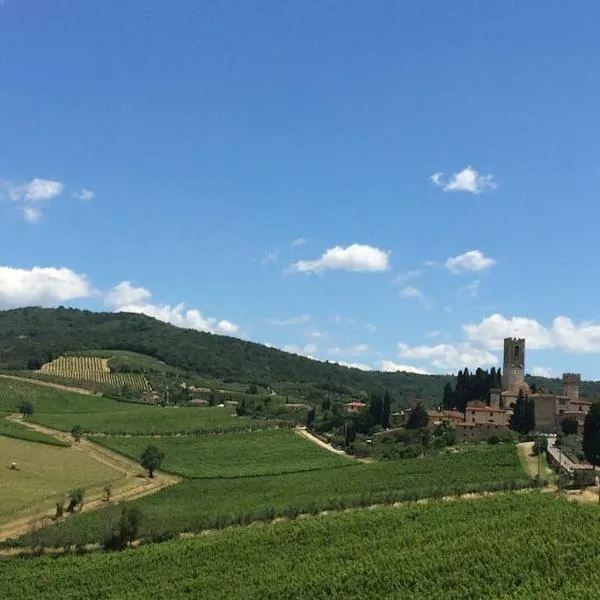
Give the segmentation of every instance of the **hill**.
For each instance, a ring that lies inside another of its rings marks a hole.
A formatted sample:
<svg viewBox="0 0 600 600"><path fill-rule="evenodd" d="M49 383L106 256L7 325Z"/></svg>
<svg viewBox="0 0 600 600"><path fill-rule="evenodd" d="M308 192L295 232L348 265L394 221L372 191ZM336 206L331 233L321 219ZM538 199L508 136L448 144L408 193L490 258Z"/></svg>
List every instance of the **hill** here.
<svg viewBox="0 0 600 600"><path fill-rule="evenodd" d="M317 361L252 342L214 334L179 328L144 315L128 313L108 313L66 308L49 309L30 307L0 312L0 370L35 370L62 355L93 350L129 351L157 359L146 363L149 369L159 361L182 372L229 384L236 383L276 388L278 392L308 398L336 394L351 396L389 388L398 403L402 404L418 398L430 404L440 402L445 382L454 384L455 378L447 375L421 375L401 372L391 373L372 371L368 372L331 363ZM559 391L561 381L536 377L527 379L542 388ZM590 396L600 395L600 383L584 382L581 390ZM126 370L125 360L119 363Z"/></svg>

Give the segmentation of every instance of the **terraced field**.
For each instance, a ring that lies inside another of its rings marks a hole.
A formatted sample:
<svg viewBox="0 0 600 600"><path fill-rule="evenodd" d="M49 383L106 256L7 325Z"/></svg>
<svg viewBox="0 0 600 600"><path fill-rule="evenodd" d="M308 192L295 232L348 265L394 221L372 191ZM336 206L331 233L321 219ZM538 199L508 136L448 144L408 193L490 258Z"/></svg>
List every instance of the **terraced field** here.
<svg viewBox="0 0 600 600"><path fill-rule="evenodd" d="M149 385L145 377L138 373L111 373L107 365L107 359L94 356L62 356L42 366L40 372L44 374L59 377L68 380L86 381L100 384L119 389L125 386L135 391L145 391L149 389Z"/></svg>

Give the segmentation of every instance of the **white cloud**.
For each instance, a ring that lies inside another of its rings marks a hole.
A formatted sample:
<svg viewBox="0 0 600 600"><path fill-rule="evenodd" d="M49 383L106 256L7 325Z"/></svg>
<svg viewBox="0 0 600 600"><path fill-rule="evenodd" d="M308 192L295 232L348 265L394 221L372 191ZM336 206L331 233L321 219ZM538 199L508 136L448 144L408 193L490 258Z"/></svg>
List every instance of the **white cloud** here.
<svg viewBox="0 0 600 600"><path fill-rule="evenodd" d="M445 191L463 191L478 194L487 188L492 189L496 189L497 185L492 174L484 175L479 175L476 170L469 166L455 174L445 183L442 179L443 173L439 172L432 175L430 179L436 186L440 187Z"/></svg>
<svg viewBox="0 0 600 600"><path fill-rule="evenodd" d="M352 363L341 361L332 361L336 364L349 368L353 368L358 369L364 371L368 371L372 370L372 367L363 363Z"/></svg>
<svg viewBox="0 0 600 600"><path fill-rule="evenodd" d="M37 223L41 220L42 212L38 209L31 206L25 206L23 209L23 215L26 221L33 224Z"/></svg>
<svg viewBox="0 0 600 600"><path fill-rule="evenodd" d="M533 319L518 317L506 318L498 313L485 317L479 324L471 323L463 325L462 329L467 339L472 342L491 350L498 350L503 349L503 339L509 337L518 337L525 338L528 349L538 349L551 348L554 344L552 332Z"/></svg>
<svg viewBox="0 0 600 600"><path fill-rule="evenodd" d="M86 276L66 268L44 267L35 267L31 269L22 269L5 266L0 266L0 308L4 309L35 305L44 306L52 306L67 301L92 296L92 288Z"/></svg>
<svg viewBox="0 0 600 600"><path fill-rule="evenodd" d="M76 198L84 202L88 202L92 200L94 198L95 194L94 192L85 188L83 188L77 192L74 192L73 195Z"/></svg>
<svg viewBox="0 0 600 600"><path fill-rule="evenodd" d="M471 298L477 297L479 290L480 284L480 280L473 280L468 284L458 289L459 293L464 294Z"/></svg>
<svg viewBox="0 0 600 600"><path fill-rule="evenodd" d="M416 288L411 286L407 286L400 291L400 296L407 298L416 299L428 309L431 309L433 306L432 302L419 290Z"/></svg>
<svg viewBox="0 0 600 600"><path fill-rule="evenodd" d="M18 209L23 215L26 220L31 223L35 223L39 222L42 216L42 204L48 202L61 194L64 188L63 183L56 181L38 178L35 178L28 182L20 184L4 180L0 180L0 189L5 190L12 202L18 205Z"/></svg>
<svg viewBox="0 0 600 600"><path fill-rule="evenodd" d="M370 352L369 346L366 344L357 344L352 346L346 347L332 347L327 350L328 353L334 355L354 356L358 356L366 354Z"/></svg>
<svg viewBox="0 0 600 600"><path fill-rule="evenodd" d="M126 306L127 305L141 304L148 300L151 296L151 292L145 288L137 287L129 281L123 281L114 287L106 294L105 299L106 303L114 307Z"/></svg>
<svg viewBox="0 0 600 600"><path fill-rule="evenodd" d="M412 347L399 342L399 356L405 358L430 361L432 365L439 369L448 370L454 370L466 367L470 368L487 367L498 363L498 358L486 350L467 343L462 343L457 345L445 344L439 344L435 346L430 346L424 345Z"/></svg>
<svg viewBox="0 0 600 600"><path fill-rule="evenodd" d="M410 270L403 273L398 274L393 282L400 285L419 277L421 274L420 270Z"/></svg>
<svg viewBox="0 0 600 600"><path fill-rule="evenodd" d="M573 322L570 318L563 316L559 316L554 319L553 324L552 331L554 339L557 345L565 349L573 352L588 353L600 352L600 325L590 322L583 322L578 325Z"/></svg>
<svg viewBox="0 0 600 600"><path fill-rule="evenodd" d="M292 317L285 319L278 319L274 318L269 320L269 323L274 326L278 326L282 327L293 326L304 324L310 322L311 318L309 314L303 314L301 315Z"/></svg>
<svg viewBox="0 0 600 600"><path fill-rule="evenodd" d="M375 247L355 243L347 247L336 246L327 250L319 259L313 260L300 260L290 266L289 270L297 272L322 272L326 270L343 270L359 272L371 272L384 271L389 268L389 257L390 253Z"/></svg>
<svg viewBox="0 0 600 600"><path fill-rule="evenodd" d="M317 350L317 345L313 343L309 343L302 347L295 344L284 345L282 349L286 352L299 355L304 356L313 360L317 360L314 356L314 354Z"/></svg>
<svg viewBox="0 0 600 600"><path fill-rule="evenodd" d="M535 376L545 377L549 378L552 377L552 372L551 368L547 367L541 367L537 366L539 367L533 367L531 371L531 374Z"/></svg>
<svg viewBox="0 0 600 600"><path fill-rule="evenodd" d="M274 252L270 252L261 259L261 263L264 265L273 263L277 261L278 259L278 253Z"/></svg>
<svg viewBox="0 0 600 600"><path fill-rule="evenodd" d="M239 332L239 327L230 321L204 317L198 309L186 309L183 303L173 306L164 304L158 305L150 303L151 293L148 289L135 286L127 281L123 281L106 294L105 301L112 306L115 312L127 312L147 315L179 327L227 335L232 335Z"/></svg>
<svg viewBox="0 0 600 600"><path fill-rule="evenodd" d="M490 268L495 265L497 261L493 258L487 257L479 250L472 250L454 257L448 258L445 263L446 268L453 273L459 273L465 271L479 272Z"/></svg>
<svg viewBox="0 0 600 600"><path fill-rule="evenodd" d="M422 374L424 375L429 374L426 370L410 365L402 364L398 364L390 360L382 360L379 364L380 369L385 372L405 372L409 373Z"/></svg>
<svg viewBox="0 0 600 600"><path fill-rule="evenodd" d="M438 330L435 330L427 332L425 334L426 339L427 338L432 338L437 337L442 333Z"/></svg>
<svg viewBox="0 0 600 600"><path fill-rule="evenodd" d="M307 239L303 237L300 237L295 239L289 244L292 246L296 246L294 247L300 246L306 244L308 240Z"/></svg>

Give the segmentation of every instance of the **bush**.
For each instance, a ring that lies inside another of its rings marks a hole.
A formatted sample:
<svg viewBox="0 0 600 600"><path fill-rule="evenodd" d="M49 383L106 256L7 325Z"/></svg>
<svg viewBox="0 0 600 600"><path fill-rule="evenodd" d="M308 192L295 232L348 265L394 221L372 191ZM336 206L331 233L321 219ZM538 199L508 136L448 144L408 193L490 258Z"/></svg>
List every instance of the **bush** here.
<svg viewBox="0 0 600 600"><path fill-rule="evenodd" d="M501 442L501 440L499 436L494 434L495 435L491 435L487 440L487 443L491 445L493 445L497 444Z"/></svg>
<svg viewBox="0 0 600 600"><path fill-rule="evenodd" d="M548 439L544 436L540 436L536 438L533 447L533 455L537 456L537 455L545 453L547 449L548 445Z"/></svg>

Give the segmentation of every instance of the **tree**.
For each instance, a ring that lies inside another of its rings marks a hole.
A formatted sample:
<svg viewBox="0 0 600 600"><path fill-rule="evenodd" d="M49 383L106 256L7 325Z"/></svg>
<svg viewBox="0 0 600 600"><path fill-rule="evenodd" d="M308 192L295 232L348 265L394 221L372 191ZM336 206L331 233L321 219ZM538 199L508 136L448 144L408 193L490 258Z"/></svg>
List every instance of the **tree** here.
<svg viewBox="0 0 600 600"><path fill-rule="evenodd" d="M454 391L451 386L450 382L447 382L444 388L442 404L444 410L454 410L456 401L456 396Z"/></svg>
<svg viewBox="0 0 600 600"><path fill-rule="evenodd" d="M344 442L346 447L350 446L354 442L356 438L356 432L355 425L353 421L347 421L344 427Z"/></svg>
<svg viewBox="0 0 600 600"><path fill-rule="evenodd" d="M509 426L512 429L522 434L526 434L533 430L535 427L534 402L526 397L520 389L514 408L512 416L510 417Z"/></svg>
<svg viewBox="0 0 600 600"><path fill-rule="evenodd" d="M26 418L33 415L35 411L35 404L31 401L26 401L28 400L21 402L19 406L19 412L24 416L22 417Z"/></svg>
<svg viewBox="0 0 600 600"><path fill-rule="evenodd" d="M589 411L585 418L583 432L583 439L582 448L586 458L592 465L596 466L600 464L600 402L594 402L591 406Z"/></svg>
<svg viewBox="0 0 600 600"><path fill-rule="evenodd" d="M84 488L75 488L69 492L69 503L67 508L67 512L73 513L78 505L80 509L80 511L83 504L84 496Z"/></svg>
<svg viewBox="0 0 600 600"><path fill-rule="evenodd" d="M105 550L121 550L132 543L139 535L140 527L142 516L140 509L129 504L125 504L122 509L116 521L111 517L107 524L107 528L104 537L104 542L103 546Z"/></svg>
<svg viewBox="0 0 600 600"><path fill-rule="evenodd" d="M71 434L74 439L76 443L80 442L82 436L83 430L83 428L79 425L75 425L71 430Z"/></svg>
<svg viewBox="0 0 600 600"><path fill-rule="evenodd" d="M315 420L316 412L315 408L314 406L309 408L307 415L307 428L310 428L313 424Z"/></svg>
<svg viewBox="0 0 600 600"><path fill-rule="evenodd" d="M140 463L143 468L147 470L150 478L154 478L154 472L159 469L165 457L165 454L159 447L149 444L143 452L140 459Z"/></svg>
<svg viewBox="0 0 600 600"><path fill-rule="evenodd" d="M451 446L455 444L457 439L457 434L456 430L448 419L444 419L435 429L433 433L434 440L441 446Z"/></svg>
<svg viewBox="0 0 600 600"><path fill-rule="evenodd" d="M573 435L577 434L579 425L577 419L574 417L567 417L561 422L561 426L562 432L566 435Z"/></svg>
<svg viewBox="0 0 600 600"><path fill-rule="evenodd" d="M382 427L386 428L386 429L390 427L391 407L392 400L390 395L389 390L386 390L384 395L383 402L382 414L381 423Z"/></svg>
<svg viewBox="0 0 600 600"><path fill-rule="evenodd" d="M548 439L544 436L538 436L535 440L532 450L533 455L536 456L540 454L544 454L546 452L548 445Z"/></svg>
<svg viewBox="0 0 600 600"><path fill-rule="evenodd" d="M429 418L426 410L422 403L418 403L416 407L411 411L406 425L406 429L412 429L412 430L425 428L428 424Z"/></svg>

